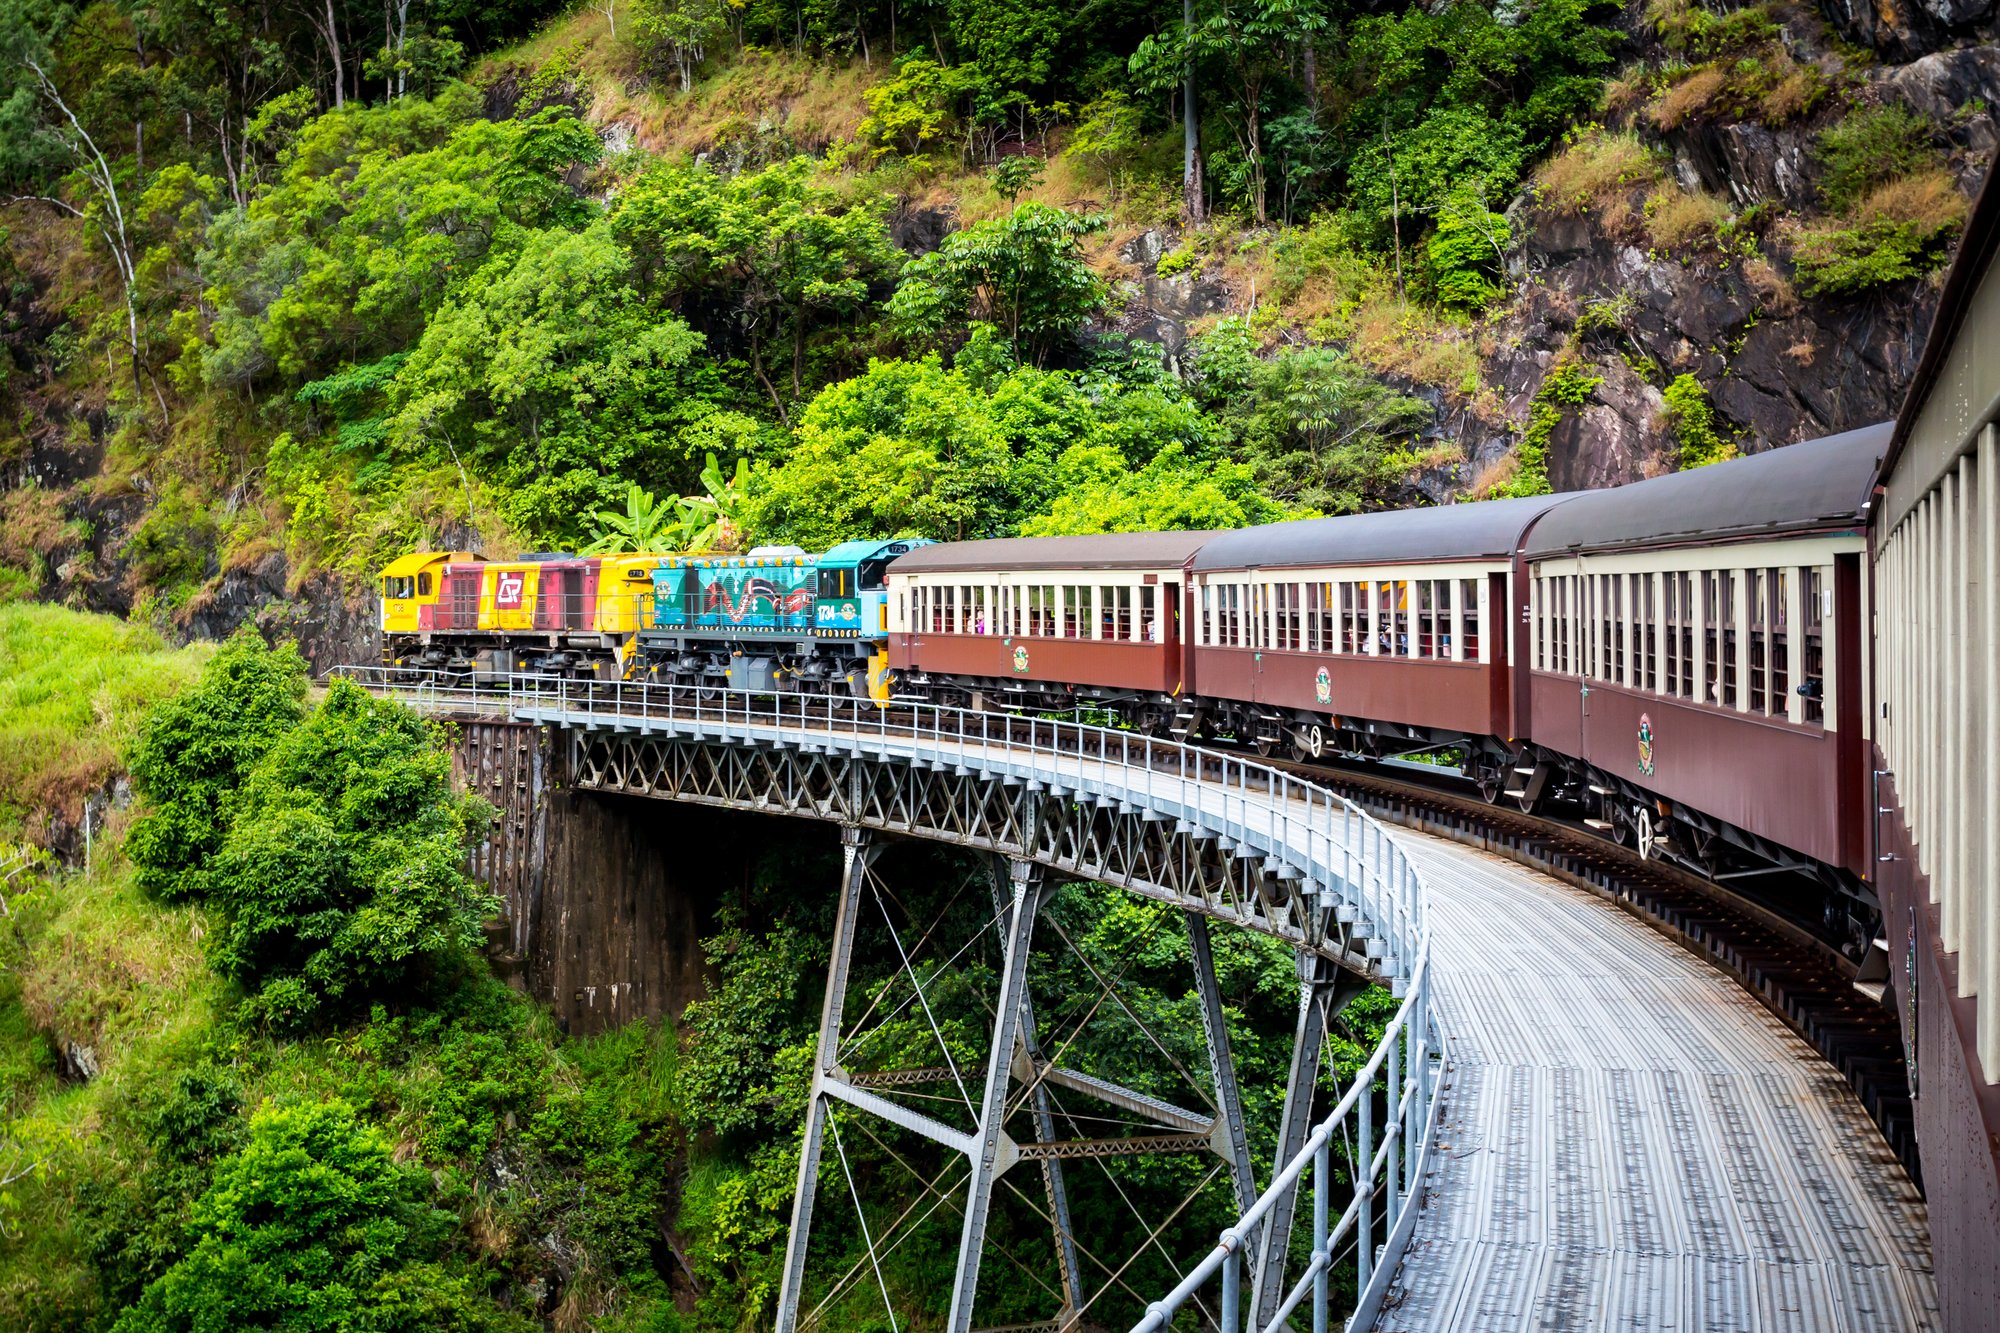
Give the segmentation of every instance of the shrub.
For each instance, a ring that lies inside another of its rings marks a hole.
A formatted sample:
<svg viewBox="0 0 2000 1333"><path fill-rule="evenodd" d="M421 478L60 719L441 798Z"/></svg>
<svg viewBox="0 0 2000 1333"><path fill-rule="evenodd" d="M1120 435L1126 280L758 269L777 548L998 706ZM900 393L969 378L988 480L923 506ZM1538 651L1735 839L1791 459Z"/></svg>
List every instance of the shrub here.
<svg viewBox="0 0 2000 1333"><path fill-rule="evenodd" d="M1694 70L1670 86L1651 109L1651 120L1661 129L1671 130L1705 116L1719 101L1730 83L1729 73L1718 65L1705 65Z"/></svg>
<svg viewBox="0 0 2000 1333"><path fill-rule="evenodd" d="M193 1207L193 1248L161 1277L114 1324L115 1333L178 1333L221 1328L284 1328L305 1331L367 1329L387 1333L433 1333L481 1326L473 1291L429 1260L451 1219L421 1203L422 1172L395 1163L389 1139L357 1118L352 1106L337 1101L286 1107L264 1105L251 1118L246 1146L218 1163L214 1182Z"/></svg>
<svg viewBox="0 0 2000 1333"><path fill-rule="evenodd" d="M1850 294L1928 273L1943 264L1951 238L1963 223L1967 204L1949 174L1939 169L1881 185L1843 218L1792 229L1792 245L1800 292L1808 296Z"/></svg>
<svg viewBox="0 0 2000 1333"><path fill-rule="evenodd" d="M1706 390L1692 374L1682 373L1662 391L1666 402L1664 422L1674 435L1679 445L1677 467L1686 470L1737 457L1736 443L1718 428L1716 413Z"/></svg>
<svg viewBox="0 0 2000 1333"><path fill-rule="evenodd" d="M1666 175L1658 155L1629 130L1612 131L1599 126L1590 126L1572 135L1564 150L1546 162L1534 176L1538 202L1552 210L1577 213L1605 209L1622 200L1633 187L1654 184Z"/></svg>
<svg viewBox="0 0 2000 1333"><path fill-rule="evenodd" d="M253 766L303 717L307 668L304 660L290 643L272 650L247 626L236 633L213 658L195 685L159 706L147 722L129 760L135 787L154 807L134 824L126 845L142 889L166 900L178 899L199 891L198 873L208 855L220 845L231 818L235 794Z"/></svg>
<svg viewBox="0 0 2000 1333"><path fill-rule="evenodd" d="M1545 494L1550 491L1547 451L1554 431L1571 409L1584 405L1602 382L1602 377L1590 375L1577 364L1571 353L1564 353L1552 364L1531 405L1528 424L1513 454L1516 464L1511 473L1502 472L1490 481L1487 498L1519 497Z"/></svg>
<svg viewBox="0 0 2000 1333"><path fill-rule="evenodd" d="M1688 192L1669 182L1649 195L1644 206L1645 226L1653 244L1661 250L1674 250L1686 245L1712 239L1729 217L1728 207L1722 200L1704 191Z"/></svg>
<svg viewBox="0 0 2000 1333"><path fill-rule="evenodd" d="M1885 183L1937 166L1938 156L1931 139L1930 126L1922 116L1899 104L1857 110L1820 134L1814 151L1824 170L1820 188L1831 210L1846 211Z"/></svg>
<svg viewBox="0 0 2000 1333"><path fill-rule="evenodd" d="M298 1030L363 1008L371 998L404 995L429 970L471 946L494 901L467 878L463 866L466 846L485 827L486 807L452 792L447 758L432 745L424 723L400 705L375 699L347 681L336 681L318 710L271 748L244 791L237 818L205 874L207 894L223 917L207 944L217 972L250 990L249 1012L279 1030Z"/></svg>
<svg viewBox="0 0 2000 1333"><path fill-rule="evenodd" d="M991 321L1005 332L1017 358L1030 351L1038 363L1101 308L1107 295L1104 283L1092 272L1082 251L1081 238L1103 228L1103 217L1077 215L1043 203L1020 204L1007 217L983 221L948 236L938 249L908 264L888 309L893 319L912 338L933 339L963 327L967 319Z"/></svg>
<svg viewBox="0 0 2000 1333"><path fill-rule="evenodd" d="M1461 197L1446 200L1440 207L1435 231L1426 241L1424 265L1432 296L1438 304L1449 309L1476 311L1483 309L1504 292L1500 279L1511 234L1506 218L1489 210L1481 199Z"/></svg>

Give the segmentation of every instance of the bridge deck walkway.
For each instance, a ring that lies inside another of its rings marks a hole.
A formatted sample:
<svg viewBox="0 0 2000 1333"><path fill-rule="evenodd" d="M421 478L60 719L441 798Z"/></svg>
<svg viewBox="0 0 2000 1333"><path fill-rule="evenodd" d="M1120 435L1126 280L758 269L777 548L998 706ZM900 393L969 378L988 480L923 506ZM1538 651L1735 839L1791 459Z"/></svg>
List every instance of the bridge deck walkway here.
<svg viewBox="0 0 2000 1333"><path fill-rule="evenodd" d="M1839 1073L1726 977L1611 904L1499 858L1414 834L1396 834L1427 880L1439 1019L1452 1045L1430 1194L1377 1326L1384 1330L1795 1330L1804 1333L1938 1327L1925 1207L1910 1181Z"/></svg>

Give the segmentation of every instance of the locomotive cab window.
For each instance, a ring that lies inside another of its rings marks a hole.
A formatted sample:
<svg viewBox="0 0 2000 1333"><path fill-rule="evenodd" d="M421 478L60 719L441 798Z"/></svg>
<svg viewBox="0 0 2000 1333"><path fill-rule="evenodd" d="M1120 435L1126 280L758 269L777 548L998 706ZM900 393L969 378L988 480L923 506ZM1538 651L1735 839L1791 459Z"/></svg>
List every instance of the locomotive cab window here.
<svg viewBox="0 0 2000 1333"><path fill-rule="evenodd" d="M396 576L383 578L383 594L386 599L407 599L415 595L415 580L408 576Z"/></svg>
<svg viewBox="0 0 2000 1333"><path fill-rule="evenodd" d="M853 587L853 571L844 568L820 570L818 574L818 597L823 598L842 598L852 595Z"/></svg>

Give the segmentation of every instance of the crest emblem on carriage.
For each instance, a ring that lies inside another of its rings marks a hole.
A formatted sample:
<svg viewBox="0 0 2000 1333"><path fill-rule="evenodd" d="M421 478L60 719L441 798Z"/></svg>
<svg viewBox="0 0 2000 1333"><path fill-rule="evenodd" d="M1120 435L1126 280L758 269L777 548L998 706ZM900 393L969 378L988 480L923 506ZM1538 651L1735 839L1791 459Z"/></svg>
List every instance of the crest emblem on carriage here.
<svg viewBox="0 0 2000 1333"><path fill-rule="evenodd" d="M1654 756L1654 736L1649 714L1641 714L1637 735L1638 767L1640 774L1648 777L1653 776L1655 771Z"/></svg>
<svg viewBox="0 0 2000 1333"><path fill-rule="evenodd" d="M1029 666L1029 652L1025 645L1015 646L1012 659L1013 669L1018 673L1025 673Z"/></svg>
<svg viewBox="0 0 2000 1333"><path fill-rule="evenodd" d="M1331 687L1330 674L1327 668L1321 667L1316 674L1314 684L1314 692L1317 703L1325 704L1331 701Z"/></svg>

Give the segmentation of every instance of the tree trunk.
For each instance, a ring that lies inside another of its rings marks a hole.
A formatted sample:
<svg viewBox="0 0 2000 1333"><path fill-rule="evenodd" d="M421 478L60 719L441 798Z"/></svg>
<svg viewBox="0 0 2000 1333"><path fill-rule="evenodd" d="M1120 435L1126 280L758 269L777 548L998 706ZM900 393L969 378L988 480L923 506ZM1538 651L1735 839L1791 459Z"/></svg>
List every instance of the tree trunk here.
<svg viewBox="0 0 2000 1333"><path fill-rule="evenodd" d="M327 40L334 68L333 85L335 109L344 108L344 65L333 0L324 0L326 19L324 34Z"/></svg>
<svg viewBox="0 0 2000 1333"><path fill-rule="evenodd" d="M1309 36L1303 42L1303 79L1309 109L1316 120L1321 104L1320 97L1316 40Z"/></svg>
<svg viewBox="0 0 2000 1333"><path fill-rule="evenodd" d="M1185 58L1183 97L1183 129L1184 167L1182 212L1184 223L1190 226L1201 225L1206 216L1202 163L1199 147L1198 110L1195 74L1192 56ZM1191 31L1193 26L1193 0L1183 0L1183 33Z"/></svg>

